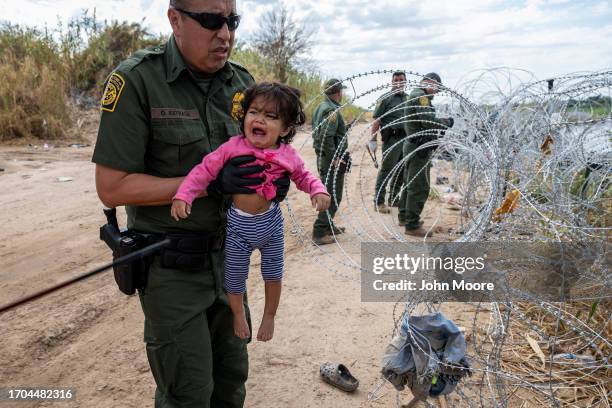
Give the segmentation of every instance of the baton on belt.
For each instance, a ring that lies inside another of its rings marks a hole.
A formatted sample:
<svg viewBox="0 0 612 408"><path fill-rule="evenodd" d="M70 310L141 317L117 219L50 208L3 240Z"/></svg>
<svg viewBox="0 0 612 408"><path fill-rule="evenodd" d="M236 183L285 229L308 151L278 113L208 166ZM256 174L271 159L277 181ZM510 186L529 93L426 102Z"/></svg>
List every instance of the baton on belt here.
<svg viewBox="0 0 612 408"><path fill-rule="evenodd" d="M97 274L107 269L129 263L137 259L141 259L150 254L155 252L171 243L171 239L167 239L148 246L122 257L117 259L113 262L101 266L83 274L70 279L22 298L2 306L0 306L0 314L5 312L18 306L53 292Z"/></svg>

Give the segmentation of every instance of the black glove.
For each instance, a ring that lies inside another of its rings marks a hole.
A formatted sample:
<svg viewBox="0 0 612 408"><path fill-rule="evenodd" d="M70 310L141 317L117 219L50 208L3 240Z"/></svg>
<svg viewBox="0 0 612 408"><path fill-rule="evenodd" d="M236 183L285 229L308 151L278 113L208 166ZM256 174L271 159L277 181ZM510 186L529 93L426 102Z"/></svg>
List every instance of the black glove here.
<svg viewBox="0 0 612 408"><path fill-rule="evenodd" d="M289 172L285 172L283 175L272 183L276 186L276 196L273 201L279 202L283 202L286 197L290 188L290 183Z"/></svg>
<svg viewBox="0 0 612 408"><path fill-rule="evenodd" d="M225 195L226 194L248 194L255 193L255 190L247 187L260 184L265 180L261 177L244 177L246 176L263 172L264 168L260 165L256 165L241 167L241 165L255 161L255 156L238 156L231 159L227 162L219 173L215 181L210 184L207 190L209 194L214 193Z"/></svg>

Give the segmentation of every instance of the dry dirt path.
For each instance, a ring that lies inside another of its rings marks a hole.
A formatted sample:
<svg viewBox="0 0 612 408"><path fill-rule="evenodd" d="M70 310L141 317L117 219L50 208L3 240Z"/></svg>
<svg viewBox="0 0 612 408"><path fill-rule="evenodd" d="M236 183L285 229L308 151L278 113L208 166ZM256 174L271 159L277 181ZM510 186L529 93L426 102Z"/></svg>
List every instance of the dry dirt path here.
<svg viewBox="0 0 612 408"><path fill-rule="evenodd" d="M337 245L327 246L328 255L322 255L287 233L286 275L274 340L268 343L253 342L249 347L250 372L246 407L368 407L367 396L379 379L381 353L392 335L394 303L361 303L358 271L349 269L333 272L324 264L332 257L340 260L344 256ZM64 407L153 407L154 382L147 363L142 339L143 317L136 297L126 297L116 290L111 273L107 272L4 314L0 321L0 386L76 387L76 400L60 405ZM104 219L94 185L94 167L90 160L93 147L73 148L65 145L47 150L30 147L0 147L0 200L3 238L0 242L0 302L4 303L71 277L109 261L110 254L98 237L98 229ZM318 365L326 360L346 363L361 381L360 390L351 396L321 383L318 377ZM263 286L255 259L249 281L249 294L255 323L263 310ZM291 206L307 229L314 218L307 196L292 188L290 198ZM354 243L359 239L350 233L339 238L351 256L359 259ZM385 395L370 406L394 407L394 394L388 386ZM306 162L314 170L312 148L306 146L303 151ZM89 140L95 137L95 119L88 128ZM15 407L46 406L52 405L19 403ZM58 177L71 177L72 181L58 182ZM456 310L454 314L460 323L461 316ZM300 133L298 141L308 136ZM409 392L402 399L410 400ZM12 404L0 403L2 408Z"/></svg>

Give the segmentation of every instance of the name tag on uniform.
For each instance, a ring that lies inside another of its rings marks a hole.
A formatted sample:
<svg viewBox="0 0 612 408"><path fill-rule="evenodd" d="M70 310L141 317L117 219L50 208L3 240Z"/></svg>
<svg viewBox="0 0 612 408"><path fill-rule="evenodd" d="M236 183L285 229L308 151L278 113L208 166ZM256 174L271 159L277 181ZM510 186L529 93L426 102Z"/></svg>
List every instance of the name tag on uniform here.
<svg viewBox="0 0 612 408"><path fill-rule="evenodd" d="M151 108L151 119L179 119L196 120L201 119L197 110L178 109L174 108Z"/></svg>

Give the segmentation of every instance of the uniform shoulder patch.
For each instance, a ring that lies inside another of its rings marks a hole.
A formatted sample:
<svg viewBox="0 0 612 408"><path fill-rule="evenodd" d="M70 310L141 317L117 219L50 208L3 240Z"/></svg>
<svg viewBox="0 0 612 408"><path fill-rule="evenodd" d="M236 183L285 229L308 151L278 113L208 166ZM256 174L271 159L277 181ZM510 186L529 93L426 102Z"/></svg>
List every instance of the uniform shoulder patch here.
<svg viewBox="0 0 612 408"><path fill-rule="evenodd" d="M422 96L420 97L419 98L419 104L424 107L429 106L429 98L426 96Z"/></svg>
<svg viewBox="0 0 612 408"><path fill-rule="evenodd" d="M113 72L110 77L107 83L103 96L101 104L101 108L103 111L114 112L115 108L120 97L125 84L125 81L122 76L115 72Z"/></svg>
<svg viewBox="0 0 612 408"><path fill-rule="evenodd" d="M239 91L234 94L232 101L232 108L231 115L234 120L240 122L244 116L244 112L242 107L242 103L245 97L244 92Z"/></svg>
<svg viewBox="0 0 612 408"><path fill-rule="evenodd" d="M336 112L332 112L327 116L327 120L331 123L336 123L337 119L337 114Z"/></svg>

